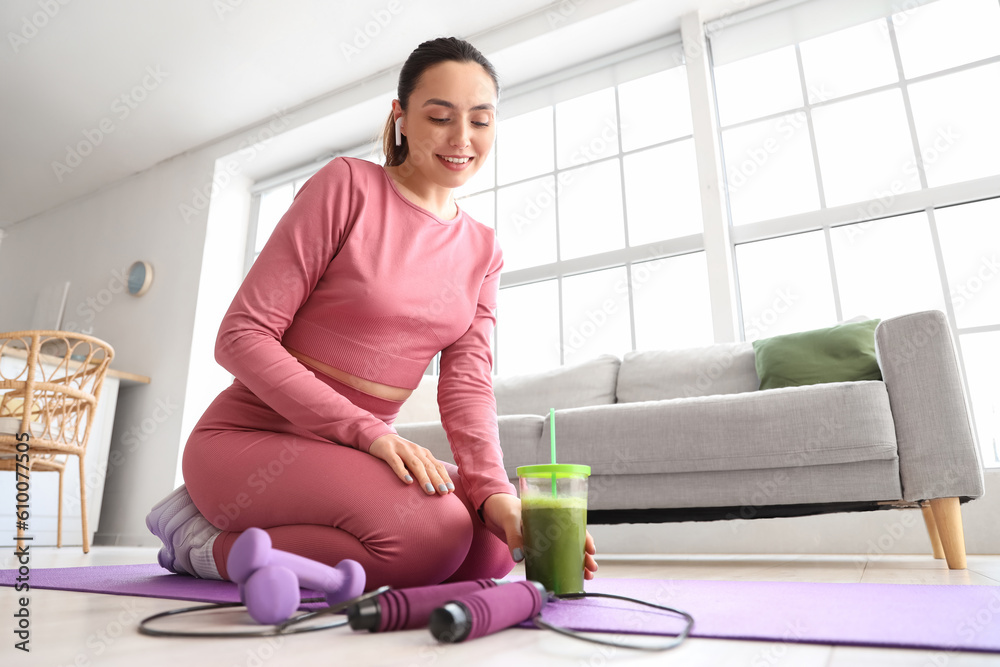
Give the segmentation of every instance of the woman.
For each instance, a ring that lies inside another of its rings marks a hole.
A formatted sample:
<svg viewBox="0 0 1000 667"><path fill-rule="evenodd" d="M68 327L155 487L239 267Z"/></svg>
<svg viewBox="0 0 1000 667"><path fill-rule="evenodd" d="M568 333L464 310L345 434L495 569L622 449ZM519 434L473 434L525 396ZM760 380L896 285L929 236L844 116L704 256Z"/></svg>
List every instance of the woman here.
<svg viewBox="0 0 1000 667"><path fill-rule="evenodd" d="M187 442L183 459L184 484L156 506L147 518L147 527L164 542L158 560L167 569L200 577L227 579L226 558L240 532L252 526L267 530L275 547L332 565L350 557L365 567L368 591L383 585L403 587L506 575L523 556L519 501L503 469L491 375L491 346L502 254L492 229L473 220L454 203L453 191L478 172L494 141L498 82L492 66L472 45L453 37L423 42L405 62L384 134L385 167L350 158L333 159L302 186L243 282L220 326L214 354L235 379L206 410ZM427 449L399 436L391 424L437 352L441 351L438 404L457 466L436 460ZM595 546L587 534L584 577L593 579Z"/></svg>

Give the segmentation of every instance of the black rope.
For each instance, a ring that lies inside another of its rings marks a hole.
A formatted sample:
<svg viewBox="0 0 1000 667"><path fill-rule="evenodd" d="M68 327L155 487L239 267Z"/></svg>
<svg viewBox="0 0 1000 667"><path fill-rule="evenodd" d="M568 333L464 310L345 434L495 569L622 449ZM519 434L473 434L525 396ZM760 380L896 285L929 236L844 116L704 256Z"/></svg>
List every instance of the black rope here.
<svg viewBox="0 0 1000 667"><path fill-rule="evenodd" d="M671 612L683 617L686 621L685 628L668 643L657 645L645 645L624 643L588 636L577 631L551 624L544 620L541 612L532 619L537 627L551 630L564 635L589 642L618 647L632 649L655 651L667 650L679 646L689 635L694 623L694 618L686 612L673 608L637 599L611 594L585 592L552 596L558 600L581 599L587 597L602 597L618 599L636 603ZM629 633L644 636L669 636L659 633Z"/></svg>
<svg viewBox="0 0 1000 667"><path fill-rule="evenodd" d="M243 631L203 631L158 629L148 625L153 621L171 616L246 606L242 602L214 603L181 608L153 614L140 621L138 632L151 636L168 637L264 637L295 634L330 629L347 625L349 621L346 617L329 623L313 626L301 626L304 622L322 615L338 613L365 600L376 597L389 590L390 586L385 586L338 604L294 616L283 622L270 627ZM667 611L683 617L686 621L685 628L668 643L648 646L629 644L587 636L577 631L554 625L545 621L540 613L532 619L535 626L585 641L624 648L655 651L672 649L679 645L687 638L694 623L693 617L682 610L624 596L600 593L575 593L550 596L558 600L581 599L587 597L607 597L632 602ZM324 602L325 598L305 598L302 603ZM644 636L669 636L658 633L629 633Z"/></svg>
<svg viewBox="0 0 1000 667"><path fill-rule="evenodd" d="M349 606L379 595L390 589L388 585L341 603L318 610L303 613L293 617L282 623L266 628L242 631L202 631L157 629L148 624L158 619L176 615L246 606L242 602L222 603L214 603L170 610L151 615L141 620L138 628L139 632L150 636L171 637L263 637L302 633L330 629L347 625L349 621L346 617L326 624L298 627L304 621L322 614L337 613L346 610ZM304 598L300 603L310 603L325 602L325 598Z"/></svg>

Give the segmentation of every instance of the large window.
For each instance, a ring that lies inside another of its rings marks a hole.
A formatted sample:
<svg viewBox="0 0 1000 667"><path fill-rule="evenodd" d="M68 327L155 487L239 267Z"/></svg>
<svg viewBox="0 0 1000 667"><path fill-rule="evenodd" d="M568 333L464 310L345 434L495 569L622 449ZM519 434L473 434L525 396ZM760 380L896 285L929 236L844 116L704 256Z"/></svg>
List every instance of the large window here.
<svg viewBox="0 0 1000 667"><path fill-rule="evenodd" d="M495 148L477 175L457 195L464 210L496 231L505 255L494 340L495 373L506 375L533 372L629 350L700 346L737 337L748 340L825 326L856 317L887 318L924 309L943 309L952 325L985 463L1000 465L1000 384L994 360L1000 337L1000 123L1000 5L994 0L923 0L894 4L889 0L810 0L763 5L704 27L712 63L708 76L687 65L683 55L699 47L671 35L502 91ZM301 184L322 162L257 185L247 254L248 268ZM722 191L726 223L703 204L703 197ZM382 163L378 147L370 144L348 153ZM738 312L737 332L719 324L730 309ZM721 189L706 180L712 172L723 175Z"/></svg>
<svg viewBox="0 0 1000 667"><path fill-rule="evenodd" d="M996 464L1000 391L995 361L1000 322L1000 207L996 177L1000 172L1000 47L1000 5L994 0L941 0L736 59L726 57L732 46L724 44L713 71L743 331L746 340L823 326L854 317L888 317L928 309L945 310L956 331L984 460Z"/></svg>

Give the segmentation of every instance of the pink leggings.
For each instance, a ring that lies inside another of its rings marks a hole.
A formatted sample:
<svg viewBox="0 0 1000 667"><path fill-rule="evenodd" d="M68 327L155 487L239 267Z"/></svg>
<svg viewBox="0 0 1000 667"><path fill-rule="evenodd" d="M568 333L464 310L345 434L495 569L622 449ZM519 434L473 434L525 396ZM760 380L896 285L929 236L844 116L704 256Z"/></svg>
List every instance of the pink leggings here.
<svg viewBox="0 0 1000 667"><path fill-rule="evenodd" d="M276 548L332 565L348 558L360 562L367 574L366 592L387 584L397 588L508 575L515 564L504 541L486 529L465 494L455 465L444 463L456 488L451 494L429 496L415 483L408 485L401 481L383 460L353 448L331 442L293 424L266 405L237 379L211 403L190 435L183 454L183 473L187 490L200 512L223 533L216 539L213 553L220 576L228 579L225 560L234 541L249 526L267 530ZM315 375L357 405L391 425L403 403L367 394L315 370Z"/></svg>

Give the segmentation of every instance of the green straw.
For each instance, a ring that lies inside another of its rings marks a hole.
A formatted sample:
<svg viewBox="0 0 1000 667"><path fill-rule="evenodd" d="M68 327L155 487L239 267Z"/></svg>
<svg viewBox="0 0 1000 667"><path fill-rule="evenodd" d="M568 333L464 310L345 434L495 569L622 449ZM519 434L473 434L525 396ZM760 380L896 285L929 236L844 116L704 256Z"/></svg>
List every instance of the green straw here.
<svg viewBox="0 0 1000 667"><path fill-rule="evenodd" d="M556 463L556 450L555 427L555 419L554 408L550 408L550 424L551 446L551 462L554 466ZM552 495L554 499L557 496L556 485L556 475L553 471L551 478L552 488Z"/></svg>

